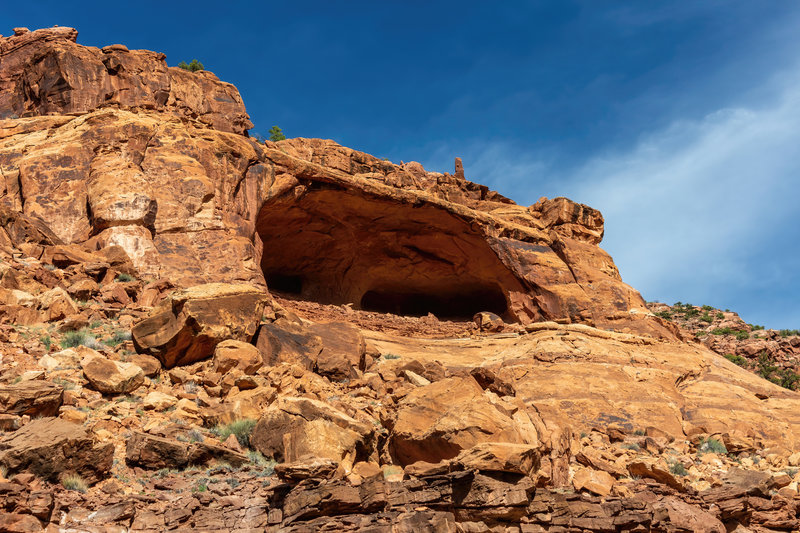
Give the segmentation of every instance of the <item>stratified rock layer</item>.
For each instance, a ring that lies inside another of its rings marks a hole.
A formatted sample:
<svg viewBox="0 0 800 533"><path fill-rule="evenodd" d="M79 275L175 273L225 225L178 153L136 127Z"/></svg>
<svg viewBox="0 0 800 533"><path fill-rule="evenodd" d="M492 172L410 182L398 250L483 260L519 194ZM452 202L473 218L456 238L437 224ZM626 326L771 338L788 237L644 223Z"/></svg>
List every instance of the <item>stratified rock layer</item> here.
<svg viewBox="0 0 800 533"><path fill-rule="evenodd" d="M0 141L1 205L47 221L58 239L96 250L114 244L124 249L142 275L168 277L181 287L204 282L250 282L298 292L305 298L403 314L470 316L487 310L522 323L544 320L585 323L671 338L673 331L648 314L640 294L623 283L610 257L597 246L604 232L601 213L563 198L543 199L530 207L519 206L487 188L464 180L463 170L453 175L425 171L418 163L396 165L324 140L299 138L263 145L246 137L249 122L237 90L206 72L194 73L166 66L164 54L128 50L119 44L101 49L77 45L75 29L53 28L0 38Z"/></svg>

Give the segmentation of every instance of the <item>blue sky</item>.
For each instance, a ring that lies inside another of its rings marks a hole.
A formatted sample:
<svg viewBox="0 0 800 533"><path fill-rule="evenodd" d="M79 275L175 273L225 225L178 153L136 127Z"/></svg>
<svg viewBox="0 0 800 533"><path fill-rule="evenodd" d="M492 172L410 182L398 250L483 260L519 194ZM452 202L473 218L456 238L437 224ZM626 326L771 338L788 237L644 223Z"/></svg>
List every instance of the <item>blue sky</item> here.
<svg viewBox="0 0 800 533"><path fill-rule="evenodd" d="M39 0L2 6L0 33L9 34L12 27L75 26L82 44L100 46L115 43L165 52L171 65L197 58L221 78L239 87L258 133L279 124L289 136L324 137L396 162L418 160L430 170L451 171L455 155L463 158L467 177L492 187L521 204L532 204L541 196L566 196L600 209L606 218L606 237L602 246L612 254L625 279L649 300L692 302L737 310L746 321L778 328L800 328L800 227L797 191L800 185L800 3L794 0L629 1L432 2L386 1L226 2L56 2Z"/></svg>

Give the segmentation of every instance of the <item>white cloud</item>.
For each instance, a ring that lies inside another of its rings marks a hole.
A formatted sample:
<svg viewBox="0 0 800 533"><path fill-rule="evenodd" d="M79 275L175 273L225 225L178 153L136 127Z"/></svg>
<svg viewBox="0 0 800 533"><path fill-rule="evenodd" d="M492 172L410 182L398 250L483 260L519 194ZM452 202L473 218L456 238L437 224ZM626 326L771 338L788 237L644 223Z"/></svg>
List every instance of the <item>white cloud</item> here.
<svg viewBox="0 0 800 533"><path fill-rule="evenodd" d="M665 298L671 292L713 299L716 291L757 286L769 278L774 283L775 275L765 276L766 267L778 267L778 273L786 276L783 281L793 281L791 274L780 270L781 263L791 264L797 253L788 243L796 238L797 191L800 184L800 160L797 156L800 127L800 92L792 79L777 100L759 109L722 109L696 121L679 121L664 131L649 134L630 150L592 159L574 175L569 191L574 199L592 204L603 211L607 222L606 248L611 252L628 282L649 295Z"/></svg>
<svg viewBox="0 0 800 533"><path fill-rule="evenodd" d="M468 178L489 185L521 203L532 203L542 195L562 195L602 210L606 221L606 237L602 245L614 258L626 282L640 290L647 299L680 300L717 305L739 311L746 319L776 327L800 327L800 310L786 294L800 295L797 279L800 231L798 200L800 187L800 76L789 75L766 81L760 94L773 96L757 106L720 109L697 120L678 120L665 130L649 132L628 148L593 157L575 169L555 169L556 159L540 153L523 153L500 141L463 152ZM434 168L449 170L454 152L440 148L426 162Z"/></svg>

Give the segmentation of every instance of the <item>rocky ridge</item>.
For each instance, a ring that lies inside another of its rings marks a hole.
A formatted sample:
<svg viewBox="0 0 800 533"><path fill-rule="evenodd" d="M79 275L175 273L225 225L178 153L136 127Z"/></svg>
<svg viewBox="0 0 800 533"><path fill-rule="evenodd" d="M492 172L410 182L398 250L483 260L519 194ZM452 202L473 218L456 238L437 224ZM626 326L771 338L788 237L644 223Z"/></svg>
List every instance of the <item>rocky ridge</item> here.
<svg viewBox="0 0 800 533"><path fill-rule="evenodd" d="M0 531L77 530L181 531L789 531L798 529L799 395L747 372L647 309L640 295L622 282L610 257L598 247L604 230L600 212L561 198L523 207L465 179L459 161L453 175L428 172L415 163L396 165L318 138L259 143L246 136L246 113L236 90L208 73L193 74L166 67L164 56L114 45L100 49L78 45L70 28L55 28L0 37L0 165L5 187L0 198Z"/></svg>
<svg viewBox="0 0 800 533"><path fill-rule="evenodd" d="M746 323L738 314L727 309L721 310L708 305L696 306L679 302L671 306L657 302L652 302L647 304L654 314L674 323L681 329L685 337L693 339L738 365L749 370L758 375L791 390L797 390L800 382L800 331L767 329L760 325Z"/></svg>

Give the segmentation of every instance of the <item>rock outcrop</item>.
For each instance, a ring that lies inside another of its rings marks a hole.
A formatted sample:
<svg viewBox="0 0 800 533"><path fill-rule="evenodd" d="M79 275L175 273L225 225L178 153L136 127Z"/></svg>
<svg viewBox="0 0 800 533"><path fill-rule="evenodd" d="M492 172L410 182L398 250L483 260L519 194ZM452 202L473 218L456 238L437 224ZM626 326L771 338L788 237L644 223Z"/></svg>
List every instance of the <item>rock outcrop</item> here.
<svg viewBox="0 0 800 533"><path fill-rule="evenodd" d="M699 325L682 328L648 311L638 293L623 283L610 257L598 247L604 232L601 213L564 198L546 199L526 208L466 179L460 159L453 174L429 172L417 163L394 164L317 138L258 143L246 135L250 125L236 89L208 74L169 68L160 54L113 45L100 49L78 45L74 29L17 30L0 41L0 524L0 531L77 530L473 532L477 531L797 531L800 527L800 396L783 382L798 346L795 335L770 332L733 343L742 326L732 312L711 316L702 344ZM737 365L734 354L760 360L762 351L784 365L766 380Z"/></svg>
<svg viewBox="0 0 800 533"><path fill-rule="evenodd" d="M179 364L188 364L211 357L219 343L229 339L240 341L250 341L254 336L269 298L264 290L245 284L217 284L202 285L174 292L147 319L136 324L132 331L133 340L139 351L157 357L167 369Z"/></svg>
<svg viewBox="0 0 800 533"><path fill-rule="evenodd" d="M487 310L521 323L545 320L575 322L671 338L675 332L648 314L640 294L623 283L610 257L597 246L603 234L603 217L595 210L558 197L525 208L457 174L427 172L417 163L397 165L323 140L297 138L264 145L245 137L250 124L236 89L206 72L194 73L166 66L164 55L112 45L101 49L77 45L75 29L53 28L4 37L0 43L0 117L0 170L5 181L0 204L47 221L58 239L96 249L116 244L124 249L142 275L168 277L183 287L199 283L244 281L297 292L310 299L403 314L470 316Z"/></svg>

